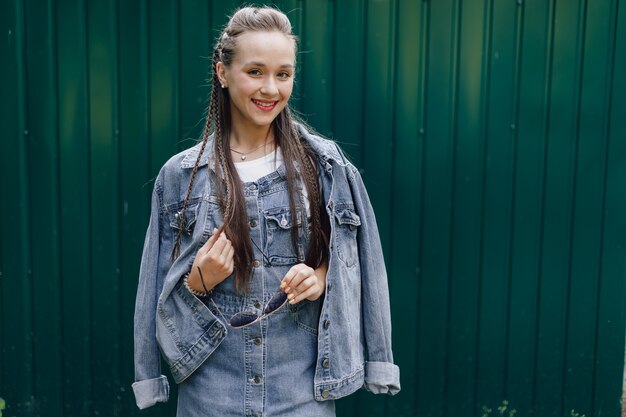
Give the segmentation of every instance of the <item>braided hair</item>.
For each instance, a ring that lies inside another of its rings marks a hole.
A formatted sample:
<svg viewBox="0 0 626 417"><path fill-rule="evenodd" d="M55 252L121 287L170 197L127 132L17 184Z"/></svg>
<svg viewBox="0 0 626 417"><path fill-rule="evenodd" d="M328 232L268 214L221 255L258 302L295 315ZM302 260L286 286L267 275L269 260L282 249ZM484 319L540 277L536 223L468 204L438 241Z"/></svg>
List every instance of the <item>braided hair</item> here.
<svg viewBox="0 0 626 417"><path fill-rule="evenodd" d="M201 158L207 145L209 136L213 133L213 168L217 178L217 195L224 222L217 233L224 231L235 249L234 261L236 274L235 281L237 289L243 291L247 290L253 267L254 254L249 233L245 200L242 184L233 161L228 152L231 126L230 99L227 90L221 88L216 69L217 62L221 62L228 67L233 61L238 36L248 31L277 31L292 39L296 49L296 38L292 32L291 24L285 14L276 9L268 7L244 7L235 12L216 43L212 58L212 84L209 108L201 139L202 145L194 165L179 221L180 225L176 238L172 255L175 259L179 255L181 232L184 228L186 211ZM294 119L287 105L271 123L276 145L281 148L284 159L291 218L296 219L301 218L306 229L306 217L301 198L296 198L301 180L307 192L311 217L309 243L304 259L308 266L315 268L328 260L328 238L330 231L329 221L323 208L316 166L317 157L306 141L298 134ZM295 221L291 231L291 239L294 250L300 259L302 255L297 244L298 228Z"/></svg>

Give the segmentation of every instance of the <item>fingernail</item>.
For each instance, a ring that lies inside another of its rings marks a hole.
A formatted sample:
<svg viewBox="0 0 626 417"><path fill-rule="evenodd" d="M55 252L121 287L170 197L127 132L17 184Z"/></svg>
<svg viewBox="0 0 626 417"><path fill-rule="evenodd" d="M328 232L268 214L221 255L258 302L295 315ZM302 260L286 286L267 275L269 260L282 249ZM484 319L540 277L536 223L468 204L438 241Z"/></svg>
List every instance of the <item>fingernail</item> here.
<svg viewBox="0 0 626 417"><path fill-rule="evenodd" d="M293 294L289 294L287 298L290 300L294 300L292 299L296 296Z"/></svg>
<svg viewBox="0 0 626 417"><path fill-rule="evenodd" d="M286 283L285 282L281 282L280 287L281 288L285 287Z"/></svg>
<svg viewBox="0 0 626 417"><path fill-rule="evenodd" d="M292 288L288 287L283 290L287 293L288 293L292 290L290 289Z"/></svg>

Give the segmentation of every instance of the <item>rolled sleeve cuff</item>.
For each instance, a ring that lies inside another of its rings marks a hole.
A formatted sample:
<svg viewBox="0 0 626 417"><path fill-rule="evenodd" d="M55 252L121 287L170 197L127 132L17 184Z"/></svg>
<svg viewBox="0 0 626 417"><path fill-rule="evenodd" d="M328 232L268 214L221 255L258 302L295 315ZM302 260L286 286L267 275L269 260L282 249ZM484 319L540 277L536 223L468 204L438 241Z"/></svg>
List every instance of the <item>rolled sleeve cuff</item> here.
<svg viewBox="0 0 626 417"><path fill-rule="evenodd" d="M154 405L158 402L167 402L169 397L169 385L166 376L162 375L159 377L135 382L132 385L137 405L139 409L145 409Z"/></svg>
<svg viewBox="0 0 626 417"><path fill-rule="evenodd" d="M365 362L365 388L375 394L384 394L395 395L400 391L399 368L398 366L392 363L384 362Z"/></svg>

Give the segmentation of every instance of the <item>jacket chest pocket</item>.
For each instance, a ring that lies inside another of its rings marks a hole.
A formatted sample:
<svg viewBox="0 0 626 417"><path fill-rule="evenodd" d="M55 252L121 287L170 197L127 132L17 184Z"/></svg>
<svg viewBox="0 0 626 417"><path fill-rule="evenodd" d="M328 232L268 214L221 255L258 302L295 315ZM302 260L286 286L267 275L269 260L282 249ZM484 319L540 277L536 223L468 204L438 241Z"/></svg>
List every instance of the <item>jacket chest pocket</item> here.
<svg viewBox="0 0 626 417"><path fill-rule="evenodd" d="M181 220L182 208L169 214L170 224L174 240L180 231L180 248L181 252L188 246L197 242L200 246L206 242L212 233L213 228L217 227L217 223L221 218L218 205L211 201L204 201L201 200L193 202L187 207L184 217L184 222Z"/></svg>
<svg viewBox="0 0 626 417"><path fill-rule="evenodd" d="M264 217L267 234L266 248L269 260L272 265L291 265L304 260L304 254L302 242L302 216L299 212L295 222L288 207L278 207L264 211ZM298 228L298 232L297 253L294 249L291 236L293 226Z"/></svg>
<svg viewBox="0 0 626 417"><path fill-rule="evenodd" d="M193 234L198 218L198 212L199 202L196 202L188 206L184 212L184 217L182 208L176 211L169 213L169 224L172 231L172 234L174 241L180 233L180 248L182 249L190 244L192 240Z"/></svg>
<svg viewBox="0 0 626 417"><path fill-rule="evenodd" d="M358 262L358 250L357 235L359 227L361 223L360 217L356 214L353 208L348 206L337 206L334 213L334 217L336 222L335 227L335 234L337 250L337 255L348 268L354 267Z"/></svg>

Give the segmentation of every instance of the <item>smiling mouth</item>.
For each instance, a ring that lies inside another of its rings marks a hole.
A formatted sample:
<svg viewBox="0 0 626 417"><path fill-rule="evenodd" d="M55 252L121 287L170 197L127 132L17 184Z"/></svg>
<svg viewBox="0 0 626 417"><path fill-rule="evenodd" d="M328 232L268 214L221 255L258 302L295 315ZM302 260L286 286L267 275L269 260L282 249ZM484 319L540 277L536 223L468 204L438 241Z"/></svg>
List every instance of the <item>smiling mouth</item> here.
<svg viewBox="0 0 626 417"><path fill-rule="evenodd" d="M268 112L274 109L279 101L268 101L262 100L252 99L252 101L260 110Z"/></svg>

